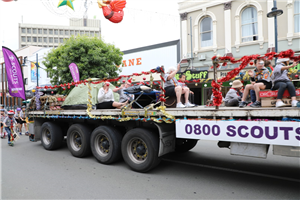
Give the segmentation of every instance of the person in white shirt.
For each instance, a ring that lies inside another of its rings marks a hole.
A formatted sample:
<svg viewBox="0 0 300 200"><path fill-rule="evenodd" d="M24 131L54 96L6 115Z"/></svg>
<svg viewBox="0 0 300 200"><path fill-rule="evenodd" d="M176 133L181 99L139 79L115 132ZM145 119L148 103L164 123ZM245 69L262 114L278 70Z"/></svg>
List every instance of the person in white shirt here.
<svg viewBox="0 0 300 200"><path fill-rule="evenodd" d="M98 104L96 105L97 109L110 109L119 108L119 109L126 105L128 101L127 101L123 103L115 102L114 99L113 91L109 88L110 84L109 82L105 82L102 88L99 89L98 96Z"/></svg>
<svg viewBox="0 0 300 200"><path fill-rule="evenodd" d="M165 95L168 96L176 96L177 100L177 104L176 107L179 108L189 107L193 107L195 106L188 101L190 91L188 87L182 88L178 83L178 82L175 77L176 73L179 71L180 67L180 63L179 63L176 70L174 67L170 67L167 72L164 76L165 81L164 88L166 92ZM184 94L185 100L185 105L182 104L181 99L181 95Z"/></svg>

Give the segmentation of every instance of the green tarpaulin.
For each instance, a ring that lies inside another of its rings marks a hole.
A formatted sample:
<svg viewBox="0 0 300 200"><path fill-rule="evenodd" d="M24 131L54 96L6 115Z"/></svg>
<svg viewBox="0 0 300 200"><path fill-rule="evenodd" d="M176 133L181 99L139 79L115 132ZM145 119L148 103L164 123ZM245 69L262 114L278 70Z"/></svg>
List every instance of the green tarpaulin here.
<svg viewBox="0 0 300 200"><path fill-rule="evenodd" d="M88 101L88 84L84 85L85 84L81 84L76 87L72 89L72 90L67 97L64 102L62 106L82 105L87 105ZM99 89L103 86L104 83L99 83L101 84L91 84L92 90L91 89L92 99L92 104L94 105L98 103L98 93ZM117 102L119 101L119 94L115 93L114 94L114 101ZM110 85L110 89L112 90L116 87L111 84Z"/></svg>

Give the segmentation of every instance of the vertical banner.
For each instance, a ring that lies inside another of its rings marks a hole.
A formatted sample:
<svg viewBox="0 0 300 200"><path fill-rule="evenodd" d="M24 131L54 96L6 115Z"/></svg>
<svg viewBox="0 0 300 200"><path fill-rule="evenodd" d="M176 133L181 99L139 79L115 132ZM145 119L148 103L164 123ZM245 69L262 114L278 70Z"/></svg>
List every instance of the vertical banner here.
<svg viewBox="0 0 300 200"><path fill-rule="evenodd" d="M4 58L5 65L7 76L7 80L9 89L9 93L10 95L15 97L19 97L25 100L26 99L25 94L25 90L24 86L23 75L20 63L15 53L6 47L2 46L2 50Z"/></svg>
<svg viewBox="0 0 300 200"><path fill-rule="evenodd" d="M31 74L31 82L37 82L37 71L38 69L39 77L39 81L41 77L40 74L40 70L37 68L35 63L34 62L30 62Z"/></svg>
<svg viewBox="0 0 300 200"><path fill-rule="evenodd" d="M77 65L75 63L71 63L69 66L70 71L73 78L74 82L78 82L80 79L80 77Z"/></svg>

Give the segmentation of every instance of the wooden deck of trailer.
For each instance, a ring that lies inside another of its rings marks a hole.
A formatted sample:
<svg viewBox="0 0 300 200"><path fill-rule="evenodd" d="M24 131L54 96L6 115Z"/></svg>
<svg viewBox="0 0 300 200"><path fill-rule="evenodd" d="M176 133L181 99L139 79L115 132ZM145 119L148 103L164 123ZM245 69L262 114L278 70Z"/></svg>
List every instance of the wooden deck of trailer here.
<svg viewBox="0 0 300 200"><path fill-rule="evenodd" d="M239 118L280 118L284 117L295 118L300 118L300 108L296 107L287 107L283 108L267 107L255 108L247 107L243 108L235 107L220 107L218 110L213 107L197 106L199 107L187 108L167 108L166 112L176 118ZM45 111L30 111L29 114L30 117L35 117L48 115L71 116L87 116L86 110L65 110L53 111L47 110ZM90 114L97 116L107 116L122 117L122 113L120 109L112 109L102 110L98 109L96 110L92 110ZM144 109L132 109L125 112L125 117L130 116L137 116L143 118L145 113ZM148 110L148 117L165 117L160 111L154 110Z"/></svg>

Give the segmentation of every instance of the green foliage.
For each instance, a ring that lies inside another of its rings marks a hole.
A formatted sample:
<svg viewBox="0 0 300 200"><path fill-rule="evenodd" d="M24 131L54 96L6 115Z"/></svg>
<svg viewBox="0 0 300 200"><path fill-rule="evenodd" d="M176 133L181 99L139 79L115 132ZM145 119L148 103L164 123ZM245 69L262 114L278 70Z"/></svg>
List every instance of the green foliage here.
<svg viewBox="0 0 300 200"><path fill-rule="evenodd" d="M115 66L121 65L122 61L122 57L123 53L117 48L113 45L106 43L100 39L95 37L93 38L85 36L72 36L57 48L50 51L45 59L42 63L46 66L46 70L51 78L51 85L58 85L73 82L73 79L68 66L70 63L74 62L78 67L80 75L80 79L83 80L90 78L101 78L99 79L117 77L119 69ZM61 88L57 91L60 93L63 91Z"/></svg>

